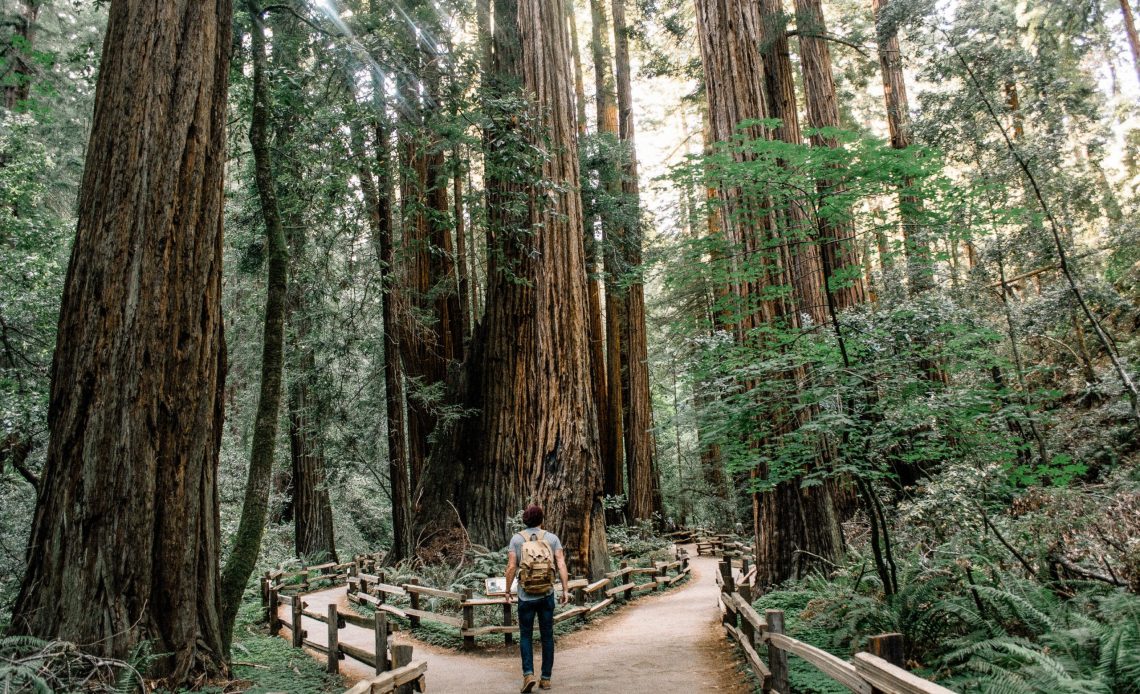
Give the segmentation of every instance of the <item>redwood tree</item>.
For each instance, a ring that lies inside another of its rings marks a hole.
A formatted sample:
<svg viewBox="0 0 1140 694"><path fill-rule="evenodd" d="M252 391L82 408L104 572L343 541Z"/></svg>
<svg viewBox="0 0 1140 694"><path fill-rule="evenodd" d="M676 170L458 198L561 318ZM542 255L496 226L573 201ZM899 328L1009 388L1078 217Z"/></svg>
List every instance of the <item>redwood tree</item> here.
<svg viewBox="0 0 1140 694"><path fill-rule="evenodd" d="M877 43L884 94L885 107L891 144L894 149L905 149L913 144L911 135L909 105L898 37L896 20L887 11L892 0L871 0L876 26ZM933 288L933 278L931 252L925 230L914 220L916 208L922 204L920 199L904 191L912 186L910 181L904 181L899 203L905 253L908 291L913 296Z"/></svg>
<svg viewBox="0 0 1140 694"><path fill-rule="evenodd" d="M749 349L770 349L753 329L767 324L794 329L801 327L793 298L774 288L796 286L791 270L793 253L788 247L788 238L782 238L769 200L755 199L728 182L715 193L723 201L716 218L723 241L730 279L725 295L732 307L728 318L738 343ZM718 142L732 140L740 123L768 118L764 67L757 51L762 32L761 6L742 0L696 0L697 21L708 102L711 140ZM780 582L794 573L797 548L831 559L843 546L830 495L819 486L802 491L795 477L753 497L753 522L760 582L767 585ZM774 414L769 436L778 437L791 432L797 422L792 413ZM752 123L743 133L754 139L772 136L762 125ZM753 470L754 484L774 474L764 461ZM795 382L803 380L803 369L793 368L782 377ZM751 155L738 149L733 155L739 162L747 161ZM739 387L753 392L759 384L745 381ZM757 449L764 442L749 441ZM802 292L792 292L801 300Z"/></svg>
<svg viewBox="0 0 1140 694"><path fill-rule="evenodd" d="M644 286L640 278L642 258L642 231L640 223L640 196L636 150L628 34L625 17L625 0L612 0L615 47L619 132L620 141L625 148L621 181L621 228L617 235L618 252L623 273L620 284L623 311L619 317L622 331L620 349L623 403L623 424L629 484L629 516L635 520L649 519L655 511L661 511L660 485L656 473L655 449L651 432L652 424L645 316Z"/></svg>
<svg viewBox="0 0 1140 694"><path fill-rule="evenodd" d="M29 541L28 566L13 613L12 631L44 638L65 638L97 654L125 659L144 640L160 655L152 671L177 686L196 673L225 671L218 564L220 537L216 476L220 443L225 359L221 313L223 168L232 7L229 2L115 0L111 4L78 210L77 232L66 279L53 366L49 417L50 435L42 488Z"/></svg>
<svg viewBox="0 0 1140 694"><path fill-rule="evenodd" d="M765 89L770 118L781 120L772 132L772 138L793 144L802 144L803 138L798 112L794 78L787 35L787 23L782 0L759 0L762 23L761 53L764 65ZM813 235L806 206L801 199L792 198L778 211L782 236L787 244L791 275L798 311L810 315L816 324L823 322L827 314L819 247L811 241Z"/></svg>
<svg viewBox="0 0 1140 694"><path fill-rule="evenodd" d="M422 478L455 489L454 460L461 469L463 494L452 497L473 542L502 547L510 537L509 519L530 500L545 506L548 526L562 537L572 568L598 575L607 567L598 436L587 345L587 300L571 57L563 9L560 0L495 0L491 74L486 106L493 124L487 135L487 183L489 208L487 308L465 370L467 403L479 406L478 414L465 420L431 458L432 470ZM421 496L421 537L456 524L436 493Z"/></svg>
<svg viewBox="0 0 1140 694"><path fill-rule="evenodd" d="M829 45L825 37L827 33L821 0L795 0L796 21L808 127L816 131L841 126ZM830 302L839 310L865 302L865 290L861 275L853 224L820 215L817 221L822 264L831 279L827 288ZM834 148L839 146L836 137L813 131L810 137L812 146ZM843 192L836 182L821 178L817 183L818 195L837 195Z"/></svg>
<svg viewBox="0 0 1140 694"><path fill-rule="evenodd" d="M623 296L614 280L619 270L618 247L618 230L612 220L599 214L602 234L603 265L604 269L605 341L604 373L596 373L596 402L598 410L605 494L613 496L625 494L623 396L621 366L621 346L624 309ZM615 144L619 136L618 106L609 36L610 27L604 0L591 0L591 55L594 69L597 134L610 136ZM620 180L609 171L605 183L611 196L617 198L621 193ZM591 328L591 335L600 340L601 327ZM593 220L589 220L589 234L593 235Z"/></svg>

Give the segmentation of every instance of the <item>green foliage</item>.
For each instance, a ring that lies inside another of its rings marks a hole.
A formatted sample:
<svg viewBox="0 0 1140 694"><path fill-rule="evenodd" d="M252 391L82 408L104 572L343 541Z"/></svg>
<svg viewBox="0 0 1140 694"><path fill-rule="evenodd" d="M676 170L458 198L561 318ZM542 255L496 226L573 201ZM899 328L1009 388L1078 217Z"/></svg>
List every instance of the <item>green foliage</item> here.
<svg viewBox="0 0 1140 694"><path fill-rule="evenodd" d="M154 659L146 642L135 648L129 660L125 661L93 656L82 653L77 645L62 641L46 641L26 636L10 636L0 638L0 687L5 691L50 694L57 692L103 692L109 694L133 694L148 690L142 676Z"/></svg>
<svg viewBox="0 0 1140 694"><path fill-rule="evenodd" d="M281 692L292 694L307 694L321 692L340 692L344 690L344 682L340 677L326 673L324 666L302 649L293 649L289 640L278 637L271 637L266 634L262 618L264 613L257 598L245 600L239 611L232 644L233 675L244 691L254 694ZM206 689L201 691L221 693L221 689Z"/></svg>

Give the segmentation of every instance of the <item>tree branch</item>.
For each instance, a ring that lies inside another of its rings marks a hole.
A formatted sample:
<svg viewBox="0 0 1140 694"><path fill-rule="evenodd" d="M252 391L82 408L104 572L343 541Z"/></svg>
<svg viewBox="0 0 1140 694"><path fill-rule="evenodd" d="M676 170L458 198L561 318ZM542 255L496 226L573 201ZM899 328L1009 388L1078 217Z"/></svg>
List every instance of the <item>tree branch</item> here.
<svg viewBox="0 0 1140 694"><path fill-rule="evenodd" d="M0 474L2 474L6 463L11 462L12 467L35 489L38 495L40 488L40 480L26 465L26 460L35 447L35 443L32 438L19 436L15 432L8 436L0 450Z"/></svg>
<svg viewBox="0 0 1140 694"><path fill-rule="evenodd" d="M843 39L831 34L825 34L803 31L796 29L786 31L786 37L814 38L834 42L851 48L867 59L871 58L863 47L853 42Z"/></svg>
<svg viewBox="0 0 1140 694"><path fill-rule="evenodd" d="M964 69L1002 137L1008 150L1025 176L1043 213L1048 221L1058 259L1058 265L1081 309L1097 336L1122 382L1131 407L1132 418L1140 425L1140 393L1120 359L1113 340L1106 332L1086 301L1070 269L1068 256L1062 242L1058 224L1031 169L1006 131L995 109L977 77L947 32L942 30L952 50Z"/></svg>

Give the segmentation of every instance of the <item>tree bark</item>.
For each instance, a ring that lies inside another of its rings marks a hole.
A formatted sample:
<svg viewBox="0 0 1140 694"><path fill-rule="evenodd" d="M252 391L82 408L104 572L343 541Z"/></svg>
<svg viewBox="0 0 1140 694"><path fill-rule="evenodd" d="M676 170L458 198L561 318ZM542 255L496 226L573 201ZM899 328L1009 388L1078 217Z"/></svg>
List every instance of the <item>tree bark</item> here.
<svg viewBox="0 0 1140 694"><path fill-rule="evenodd" d="M299 46L308 38L295 15L285 12L274 15L271 27L272 39L273 75L278 75L273 94L281 94L281 106L272 114L275 123L271 156L283 228L288 246L290 262L285 318L292 341L288 346L290 375L287 396L290 459L285 516L294 523L294 548L298 557L336 561L337 556L331 502L327 482L326 461L322 446L324 403L319 395L315 354L309 344L314 319L308 304L312 289L305 267L307 258L306 177L301 162L305 160L295 139L305 101L299 81L292 73L305 61Z"/></svg>
<svg viewBox="0 0 1140 694"><path fill-rule="evenodd" d="M78 209L78 223L62 300L48 415L50 432L43 482L28 546L28 565L14 609L11 631L48 639L65 638L100 656L128 659L137 645L148 640L159 657L150 670L175 688L200 673L224 674L227 668L222 628L218 564L220 533L216 477L221 434L225 355L221 310L223 175L231 22L229 0L211 2L117 0L111 3Z"/></svg>
<svg viewBox="0 0 1140 694"><path fill-rule="evenodd" d="M596 401L598 409L605 495L618 496L625 494L623 399L621 365L621 345L624 308L622 297L613 280L618 271L619 263L615 254L618 235L612 220L601 219L604 280L605 328L590 329L600 341L604 331L604 372L595 375ZM604 0L591 0L591 50L595 79L596 120L598 133L611 135L616 143L619 136L618 108L609 37L609 22ZM615 175L607 178L608 193L616 197L620 192L620 183ZM601 313L601 299L597 313ZM605 393L600 392L604 385Z"/></svg>
<svg viewBox="0 0 1140 694"><path fill-rule="evenodd" d="M796 145L804 144L798 113L794 78L787 35L787 17L784 12L782 0L759 0L762 26L761 54L765 70L764 78L770 117L782 121L771 133L774 139ZM792 280L798 312L810 315L814 324L823 323L827 318L819 245L813 242L814 231L804 199L789 195L778 212L781 228L781 236L788 248Z"/></svg>
<svg viewBox="0 0 1140 694"><path fill-rule="evenodd" d="M726 296L734 303L728 318L739 345L754 349L767 348L752 335L754 327L768 324L793 329L801 327L794 303L781 295L762 300L774 287L793 286L786 239L778 239L770 202L746 197L739 189L727 184L715 193L724 201L716 220L723 235L731 281ZM697 24L704 67L711 139L715 142L733 139L739 122L768 118L763 67L755 47L761 43L761 17L759 5L741 0L697 0ZM759 580L767 586L781 581L796 573L797 548L834 554L836 523L830 497L820 486L801 495L797 481L782 482L763 495L753 494L752 503ZM798 421L791 413L777 411L770 415L774 421L787 423L772 429L774 438L790 432ZM756 140L770 135L762 125L748 126L745 136ZM771 476L766 462L752 470L753 483ZM797 368L782 376L792 381L803 375ZM758 384L746 381L740 387L752 391ZM737 161L747 161L748 153L736 152ZM765 254L765 246L777 249Z"/></svg>
<svg viewBox="0 0 1140 694"><path fill-rule="evenodd" d="M489 271L486 315L476 336L466 372L467 402L481 403L481 411L458 426L447 451L433 452L432 469L423 480L448 476L451 459L461 461L463 495L455 497L471 540L490 546L503 546L510 536L509 519L530 500L545 506L547 525L562 538L572 570L599 576L608 565L601 497L602 477L586 335L587 295L570 50L561 0L496 0L489 110L494 129L486 138L489 212ZM450 522L444 506L426 496L419 519L425 530L443 538Z"/></svg>
<svg viewBox="0 0 1140 694"><path fill-rule="evenodd" d="M570 35L572 61L574 74L574 88L577 122L577 132L579 139L586 135L588 123L586 112L585 85L575 9L573 0L565 0L565 7L566 19ZM588 273L593 273L593 269L588 267Z"/></svg>
<svg viewBox="0 0 1140 694"><path fill-rule="evenodd" d="M838 104L828 43L823 37L827 31L821 0L795 0L796 20L808 127L814 130L841 127ZM822 263L826 263L837 277L827 288L838 309L843 310L862 303L867 300L856 243L854 224L820 216L817 223ZM837 182L821 178L817 182L817 193L824 201L828 195L840 195L845 191ZM814 132L810 138L812 146L834 148L839 146L837 138Z"/></svg>
<svg viewBox="0 0 1140 694"><path fill-rule="evenodd" d="M331 502L328 487L325 455L321 447L320 436L321 428L314 415L322 406L312 395L308 379L317 369L312 353L308 352L302 358L297 379L290 389L289 402L289 434L292 475L292 502L291 507L295 533L295 548L297 557L336 561L337 557Z"/></svg>
<svg viewBox="0 0 1140 694"><path fill-rule="evenodd" d="M253 64L252 111L249 137L255 165L255 176L266 233L267 249L267 276L260 391L255 418L248 473L239 526L230 555L223 570L221 587L223 606L222 621L224 641L228 649L236 616L247 584L256 564L266 521L278 430L282 392L284 326L288 288L289 255L278 202L269 141L270 98L264 22L260 5L254 0L246 0L251 19L251 51Z"/></svg>
<svg viewBox="0 0 1140 694"><path fill-rule="evenodd" d="M905 149L913 144L910 129L909 105L896 25L883 15L891 0L871 0L876 26L877 42L884 93L885 105L891 145L895 149ZM922 200L904 191L913 187L913 182L909 180L903 182L904 192L900 193L899 207L904 243L908 292L912 297L921 294L934 287L933 265L927 231L915 219L915 213L921 208Z"/></svg>
<svg viewBox="0 0 1140 694"><path fill-rule="evenodd" d="M623 424L629 485L629 509L632 520L646 520L661 511L660 484L656 474L655 449L651 432L652 423L645 315L644 287L641 279L642 247L639 178L636 152L628 33L626 25L624 0L612 0L615 47L619 133L625 156L621 182L622 187L621 212L622 228L619 233L621 265L625 275L620 284L624 311L621 315L621 365L624 410Z"/></svg>
<svg viewBox="0 0 1140 694"><path fill-rule="evenodd" d="M410 385L407 400L408 458L411 486L416 486L430 451L431 440L438 421L438 403L433 400L439 388L446 384L449 368L463 359L463 327L449 221L448 180L443 149L431 122L440 91L439 57L429 46L417 45L422 57L423 81L414 86L406 76L396 80L402 95L400 142L402 180L404 283L411 306L408 323L408 348L402 355Z"/></svg>

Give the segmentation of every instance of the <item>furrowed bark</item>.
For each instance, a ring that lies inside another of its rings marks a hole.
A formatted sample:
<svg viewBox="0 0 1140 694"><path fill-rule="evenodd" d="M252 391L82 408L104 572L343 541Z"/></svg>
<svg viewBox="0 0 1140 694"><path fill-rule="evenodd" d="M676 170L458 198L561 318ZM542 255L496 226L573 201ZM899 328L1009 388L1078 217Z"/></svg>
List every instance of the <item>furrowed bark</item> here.
<svg viewBox="0 0 1140 694"><path fill-rule="evenodd" d="M629 511L632 520L646 520L661 511L660 484L656 474L655 449L651 433L652 423L645 315L644 287L641 278L642 250L642 232L640 216L640 194L636 150L628 34L626 25L624 0L612 0L616 66L619 137L626 150L621 182L622 196L620 218L623 223L619 233L621 262L625 275L621 280L619 290L622 294L621 335L620 353L624 410L623 423L629 486Z"/></svg>
<svg viewBox="0 0 1140 694"><path fill-rule="evenodd" d="M605 495L618 496L625 494L625 468L623 401L621 366L621 347L624 306L622 296L612 280L619 270L618 258L615 254L619 236L612 220L601 219L604 284L605 329L593 333L605 338L604 377L605 396L595 396L599 413L599 427L604 476ZM614 78L609 36L609 22L604 0L591 0L591 52L594 69L597 133L612 135L615 140L619 137L617 94ZM608 181L609 193L615 197L620 191L620 184L615 177Z"/></svg>
<svg viewBox="0 0 1140 694"><path fill-rule="evenodd" d="M806 106L807 126L812 129L837 128L841 125L828 41L822 38L827 32L821 0L795 0L796 20L799 42L799 51ZM817 220L821 258L831 270L832 280L826 289L831 295L838 309L842 310L863 303L867 298L860 270L860 261L857 250L854 225L849 222L821 217ZM817 182L817 192L821 197L844 193L837 182L821 178ZM809 139L813 147L839 147L836 137L814 132Z"/></svg>
<svg viewBox="0 0 1140 694"><path fill-rule="evenodd" d="M232 6L227 0L211 2L117 0L111 4L98 81L93 122L78 205L78 223L62 299L48 415L50 433L40 496L28 545L28 565L13 612L11 632L78 643L93 654L129 660L136 645L148 640L159 655L149 671L175 689L201 674L226 675L218 565L220 534L216 476L221 436L225 357L221 311L223 174Z"/></svg>
<svg viewBox="0 0 1140 694"><path fill-rule="evenodd" d="M465 376L468 402L481 403L480 413L461 422L446 451L433 452L428 479L446 477L453 460L461 461L465 495L455 498L472 541L495 547L504 546L510 535L509 519L530 500L544 505L548 526L563 539L572 570L599 576L608 564L601 499L602 477L587 343L587 298L571 63L563 9L559 0L496 0L489 109L497 128L487 134L490 263L486 314L475 337ZM446 539L451 522L445 506L424 495L420 534ZM519 154L536 155L519 174Z"/></svg>

